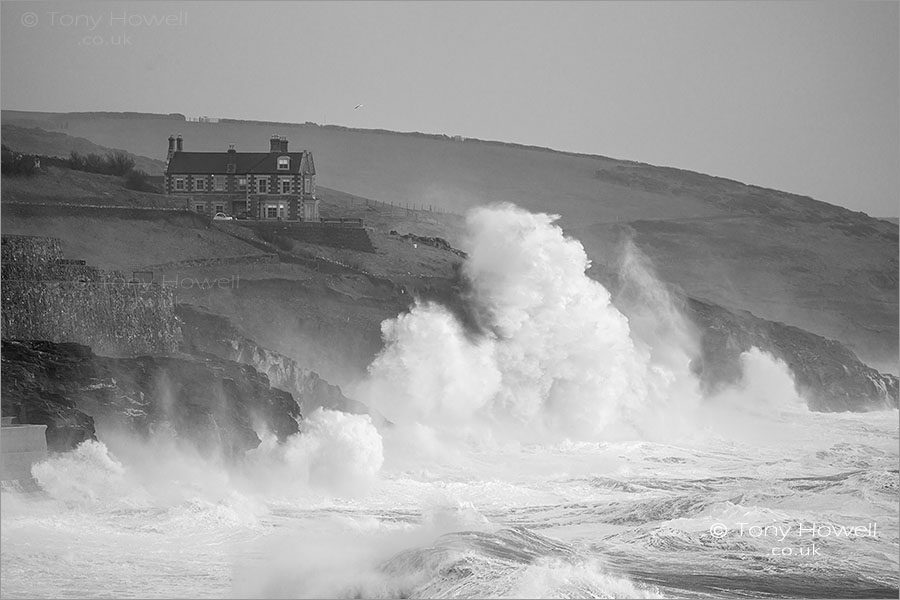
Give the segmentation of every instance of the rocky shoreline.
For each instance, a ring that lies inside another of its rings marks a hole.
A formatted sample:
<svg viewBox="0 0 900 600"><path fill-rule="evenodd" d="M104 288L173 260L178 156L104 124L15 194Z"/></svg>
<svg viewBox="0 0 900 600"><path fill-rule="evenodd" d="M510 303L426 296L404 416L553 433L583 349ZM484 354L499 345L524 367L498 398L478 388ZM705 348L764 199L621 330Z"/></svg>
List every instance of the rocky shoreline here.
<svg viewBox="0 0 900 600"><path fill-rule="evenodd" d="M3 416L14 416L22 423L47 424L48 451L70 450L87 439L97 439L97 429L123 430L144 437L166 428L180 439L188 441L204 454L234 457L260 444L258 432L265 428L281 439L297 432L302 413L290 393L271 386L267 376L246 365L209 356L204 357L190 356L114 358L97 356L86 345L37 341L3 340L2 345L2 377Z"/></svg>

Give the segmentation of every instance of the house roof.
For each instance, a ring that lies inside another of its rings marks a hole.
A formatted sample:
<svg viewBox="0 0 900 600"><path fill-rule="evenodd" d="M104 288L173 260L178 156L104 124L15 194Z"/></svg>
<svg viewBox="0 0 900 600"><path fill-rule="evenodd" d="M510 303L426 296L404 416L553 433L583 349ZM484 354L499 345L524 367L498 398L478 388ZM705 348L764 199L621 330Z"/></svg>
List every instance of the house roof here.
<svg viewBox="0 0 900 600"><path fill-rule="evenodd" d="M167 174L224 174L228 173L227 165L233 162L236 166L234 172L238 174L277 174L286 171L277 169L277 158L283 156L290 156L290 167L287 172L308 175L315 175L315 168L311 152L307 151L293 152L186 152L182 151L173 153L167 167Z"/></svg>

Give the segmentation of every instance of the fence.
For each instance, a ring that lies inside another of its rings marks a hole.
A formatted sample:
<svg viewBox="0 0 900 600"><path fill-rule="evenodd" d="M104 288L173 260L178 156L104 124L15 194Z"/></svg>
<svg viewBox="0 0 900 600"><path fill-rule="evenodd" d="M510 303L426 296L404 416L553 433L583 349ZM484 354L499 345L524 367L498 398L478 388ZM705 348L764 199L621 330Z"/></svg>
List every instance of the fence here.
<svg viewBox="0 0 900 600"><path fill-rule="evenodd" d="M405 211L408 216L411 213L418 213L425 212L437 214L444 214L456 216L461 216L460 214L432 204L402 203L386 202L377 200L365 199L360 199L365 201L366 207L386 209L391 211L391 215L394 216L394 210Z"/></svg>
<svg viewBox="0 0 900 600"><path fill-rule="evenodd" d="M357 206L380 211L390 211L390 216L403 216L417 218L419 213L427 213L449 215L460 217L460 213L446 209L438 205L403 202L388 202L355 196L351 194L340 192L329 192L321 191L318 195L321 201L342 202L347 203L352 208Z"/></svg>
<svg viewBox="0 0 900 600"><path fill-rule="evenodd" d="M275 219L246 220L242 219L234 220L235 224L247 226L278 226L280 225L294 227L323 228L362 228L364 224L363 218L341 218L339 219L323 219L319 221L303 221L297 220Z"/></svg>

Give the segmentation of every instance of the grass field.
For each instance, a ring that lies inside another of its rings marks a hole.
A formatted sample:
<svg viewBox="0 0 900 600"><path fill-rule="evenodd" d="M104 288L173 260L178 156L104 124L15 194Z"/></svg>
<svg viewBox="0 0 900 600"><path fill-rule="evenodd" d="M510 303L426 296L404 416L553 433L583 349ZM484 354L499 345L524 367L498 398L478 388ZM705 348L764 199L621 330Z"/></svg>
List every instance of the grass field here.
<svg viewBox="0 0 900 600"><path fill-rule="evenodd" d="M35 203L55 203L143 207L144 208L185 208L184 201L160 194L144 193L125 188L123 178L109 175L103 175L57 167L44 167L41 174L30 177L4 177L2 181L2 201L6 203L14 202Z"/></svg>

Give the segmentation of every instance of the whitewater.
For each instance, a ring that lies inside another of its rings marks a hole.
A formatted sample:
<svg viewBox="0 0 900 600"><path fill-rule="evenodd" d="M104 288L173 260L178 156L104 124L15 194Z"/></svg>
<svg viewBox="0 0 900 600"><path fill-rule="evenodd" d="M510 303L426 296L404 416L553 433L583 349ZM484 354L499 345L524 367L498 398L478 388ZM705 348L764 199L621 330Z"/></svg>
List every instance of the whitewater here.
<svg viewBox="0 0 900 600"><path fill-rule="evenodd" d="M383 324L384 349L349 394L372 407L375 418L318 409L301 423L301 433L280 443L260 425L262 444L237 463L202 455L172 432L163 429L147 440L100 429L98 439L33 466L40 493L3 490L0 505L0 595L6 598L158 597L353 598L815 597L896 597L898 582L898 411L830 414L809 412L786 364L755 348L742 355L743 378L715 392L703 391L691 367L698 339L645 258L630 244L622 248L617 296L584 274L590 265L580 243L565 236L551 215L533 214L508 205L477 209L468 216L465 312L423 302Z"/></svg>

